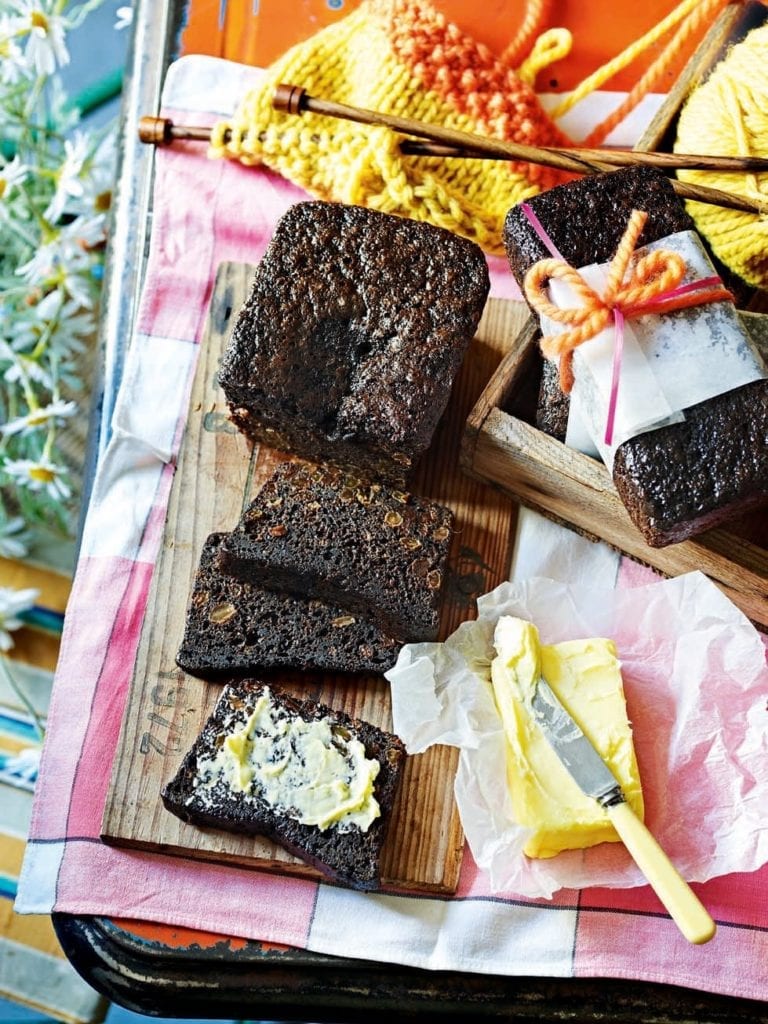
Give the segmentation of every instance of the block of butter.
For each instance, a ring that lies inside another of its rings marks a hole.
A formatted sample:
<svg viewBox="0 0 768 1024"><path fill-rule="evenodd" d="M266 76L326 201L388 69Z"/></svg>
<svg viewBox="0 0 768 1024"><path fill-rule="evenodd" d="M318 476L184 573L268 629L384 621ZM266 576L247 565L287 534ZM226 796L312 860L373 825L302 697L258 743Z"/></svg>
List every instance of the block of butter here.
<svg viewBox="0 0 768 1024"><path fill-rule="evenodd" d="M531 701L539 674L544 677L611 769L635 812L643 818L643 795L624 695L620 666L614 643L610 639L593 638L540 646L538 631L533 623L511 616L501 616L493 634L496 653L490 668L495 700L503 722L507 740L507 775L516 821L532 831L523 851L530 857L551 857L564 850L590 847L599 843L620 841L604 810L591 798L585 795L559 760L531 713Z"/></svg>

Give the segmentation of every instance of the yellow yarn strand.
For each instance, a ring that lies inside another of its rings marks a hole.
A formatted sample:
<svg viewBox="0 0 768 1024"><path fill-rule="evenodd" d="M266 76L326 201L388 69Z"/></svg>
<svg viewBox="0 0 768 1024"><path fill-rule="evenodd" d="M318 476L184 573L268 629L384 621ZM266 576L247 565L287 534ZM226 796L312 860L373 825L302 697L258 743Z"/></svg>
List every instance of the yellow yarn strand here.
<svg viewBox="0 0 768 1024"><path fill-rule="evenodd" d="M644 35L629 45L626 49L599 68L585 79L551 112L554 119L559 119L581 100L599 88L619 71L629 65L671 29L695 10L702 0L685 0Z"/></svg>
<svg viewBox="0 0 768 1024"><path fill-rule="evenodd" d="M533 88L538 74L542 70L569 55L572 47L572 34L566 28L551 28L537 38L529 55L516 70L519 78Z"/></svg>
<svg viewBox="0 0 768 1024"><path fill-rule="evenodd" d="M703 84L691 94L679 116L675 151L738 156L765 156L768 143L768 25L751 31L742 42L732 47L724 60L718 64ZM768 288L768 174L679 171L677 177L687 182L703 184L758 200L765 204L765 213L750 214L689 201L686 207L717 258L751 286L762 289Z"/></svg>
<svg viewBox="0 0 768 1024"><path fill-rule="evenodd" d="M700 0L695 9L680 25L673 36L660 55L634 85L627 97L612 113L593 129L584 140L583 144L589 147L596 147L603 143L612 130L637 106L641 99L655 88L692 34L696 33L702 24L707 25L730 0Z"/></svg>

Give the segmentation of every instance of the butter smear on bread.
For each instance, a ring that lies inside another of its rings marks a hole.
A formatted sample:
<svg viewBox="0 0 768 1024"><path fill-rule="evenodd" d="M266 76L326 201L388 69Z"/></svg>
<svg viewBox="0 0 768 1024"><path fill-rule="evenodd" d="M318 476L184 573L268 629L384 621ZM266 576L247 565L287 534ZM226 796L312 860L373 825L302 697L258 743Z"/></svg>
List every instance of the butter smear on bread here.
<svg viewBox="0 0 768 1024"><path fill-rule="evenodd" d="M220 777L225 779L231 790L247 799L254 796L302 824L316 826L322 831L332 827L341 833L355 827L365 832L380 814L380 807L374 795L374 783L381 767L378 761L367 758L363 744L341 727L324 718L307 721L299 716L290 716L274 702L268 689L258 697L252 713L243 726L222 737L220 748L214 756L199 762L207 786L214 786Z"/></svg>
<svg viewBox="0 0 768 1024"><path fill-rule="evenodd" d="M495 629L494 642L496 653L491 665L493 692L507 738L507 775L516 821L532 831L524 850L529 857L548 858L564 850L585 848L604 842L620 842L605 810L592 798L584 794L559 759L532 715L531 702L538 679L542 674L614 774L634 812L643 817L642 790L627 712L619 661L614 643L610 639L592 638L541 646L537 627L521 618L502 616Z"/></svg>

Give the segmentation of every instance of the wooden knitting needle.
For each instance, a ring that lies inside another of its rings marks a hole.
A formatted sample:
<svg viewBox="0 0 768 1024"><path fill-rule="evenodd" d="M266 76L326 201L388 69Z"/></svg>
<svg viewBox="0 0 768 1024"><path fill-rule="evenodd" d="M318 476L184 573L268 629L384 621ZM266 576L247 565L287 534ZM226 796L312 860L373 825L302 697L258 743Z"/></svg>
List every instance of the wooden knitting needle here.
<svg viewBox="0 0 768 1024"><path fill-rule="evenodd" d="M649 166L664 170L688 169L693 170L753 173L763 173L768 171L768 158L703 155L611 149L593 149L578 147L571 149L558 149L550 147L538 147L545 153L555 152L569 154L590 161L600 161L615 167L630 166ZM499 159L496 155L480 150L414 139L404 139L400 146L402 155L482 159Z"/></svg>
<svg viewBox="0 0 768 1024"><path fill-rule="evenodd" d="M429 124L398 116L351 106L311 96L301 87L288 84L277 85L272 103L276 110L294 114L309 112L364 124L381 125L401 133L456 147L482 152L496 158L544 165L579 174L597 173L615 169L602 155L596 160L581 158L578 150L547 148L500 140ZM763 205L746 197L707 187L690 184L671 178L674 192L684 198L751 213L763 212ZM646 154L633 153L632 164L638 164Z"/></svg>
<svg viewBox="0 0 768 1024"><path fill-rule="evenodd" d="M547 165L582 174L596 173L620 166L650 165L672 169L679 166L673 162L677 155L680 161L696 161L695 167L702 169L725 169L720 167L703 167L704 161L729 161L728 169L757 172L768 169L768 160L756 158L706 157L682 157L675 154L651 153L639 151L560 149L511 143L427 125L405 119L308 97L304 90L298 90L304 95L302 109L341 118L340 110L367 115L348 118L362 123L384 124L399 131L407 130L391 123L418 125L422 130L461 137L461 142L403 140L399 147L404 155L456 157L520 161ZM169 119L147 115L140 119L138 133L142 142L157 145L166 145L176 141L211 141L211 128L178 124ZM718 190L688 184L672 179L673 190L683 197L748 212L762 212L762 207L753 200ZM600 155L600 161L580 159L584 153ZM320 103L324 107L333 106L336 112L332 114L326 109L316 109ZM680 162L679 167L693 168L693 164ZM295 86L280 86L292 90L297 90ZM735 159L739 167L730 168Z"/></svg>
<svg viewBox="0 0 768 1024"><path fill-rule="evenodd" d="M565 150L549 147L536 147L543 153L561 153L593 161L598 160L613 166L652 166L662 169L684 169L762 173L768 171L768 158L702 155L611 149L588 149L577 147ZM204 126L181 125L166 118L143 116L139 124L139 135L142 142L163 145L177 140L210 142L211 129ZM479 149L414 139L404 139L399 146L403 155L500 160L498 154Z"/></svg>
<svg viewBox="0 0 768 1024"><path fill-rule="evenodd" d="M166 145L178 140L200 141L211 142L211 128L202 126L180 125L167 118L145 115L140 118L138 128L138 134L141 142L156 145Z"/></svg>

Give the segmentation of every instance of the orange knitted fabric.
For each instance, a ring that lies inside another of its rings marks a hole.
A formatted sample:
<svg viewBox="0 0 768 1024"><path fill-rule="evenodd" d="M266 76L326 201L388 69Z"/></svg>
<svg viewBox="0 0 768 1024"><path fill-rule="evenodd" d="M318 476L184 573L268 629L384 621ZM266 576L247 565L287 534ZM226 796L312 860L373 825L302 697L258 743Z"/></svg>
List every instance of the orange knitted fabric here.
<svg viewBox="0 0 768 1024"><path fill-rule="evenodd" d="M382 22L395 55L424 88L437 94L455 110L471 119L477 133L500 139L541 146L565 146L574 144L546 114L532 88L522 81L513 68L499 59L486 47L474 41L423 0L371 0L370 9ZM525 163L515 166L542 189L563 181L563 174L553 169Z"/></svg>

